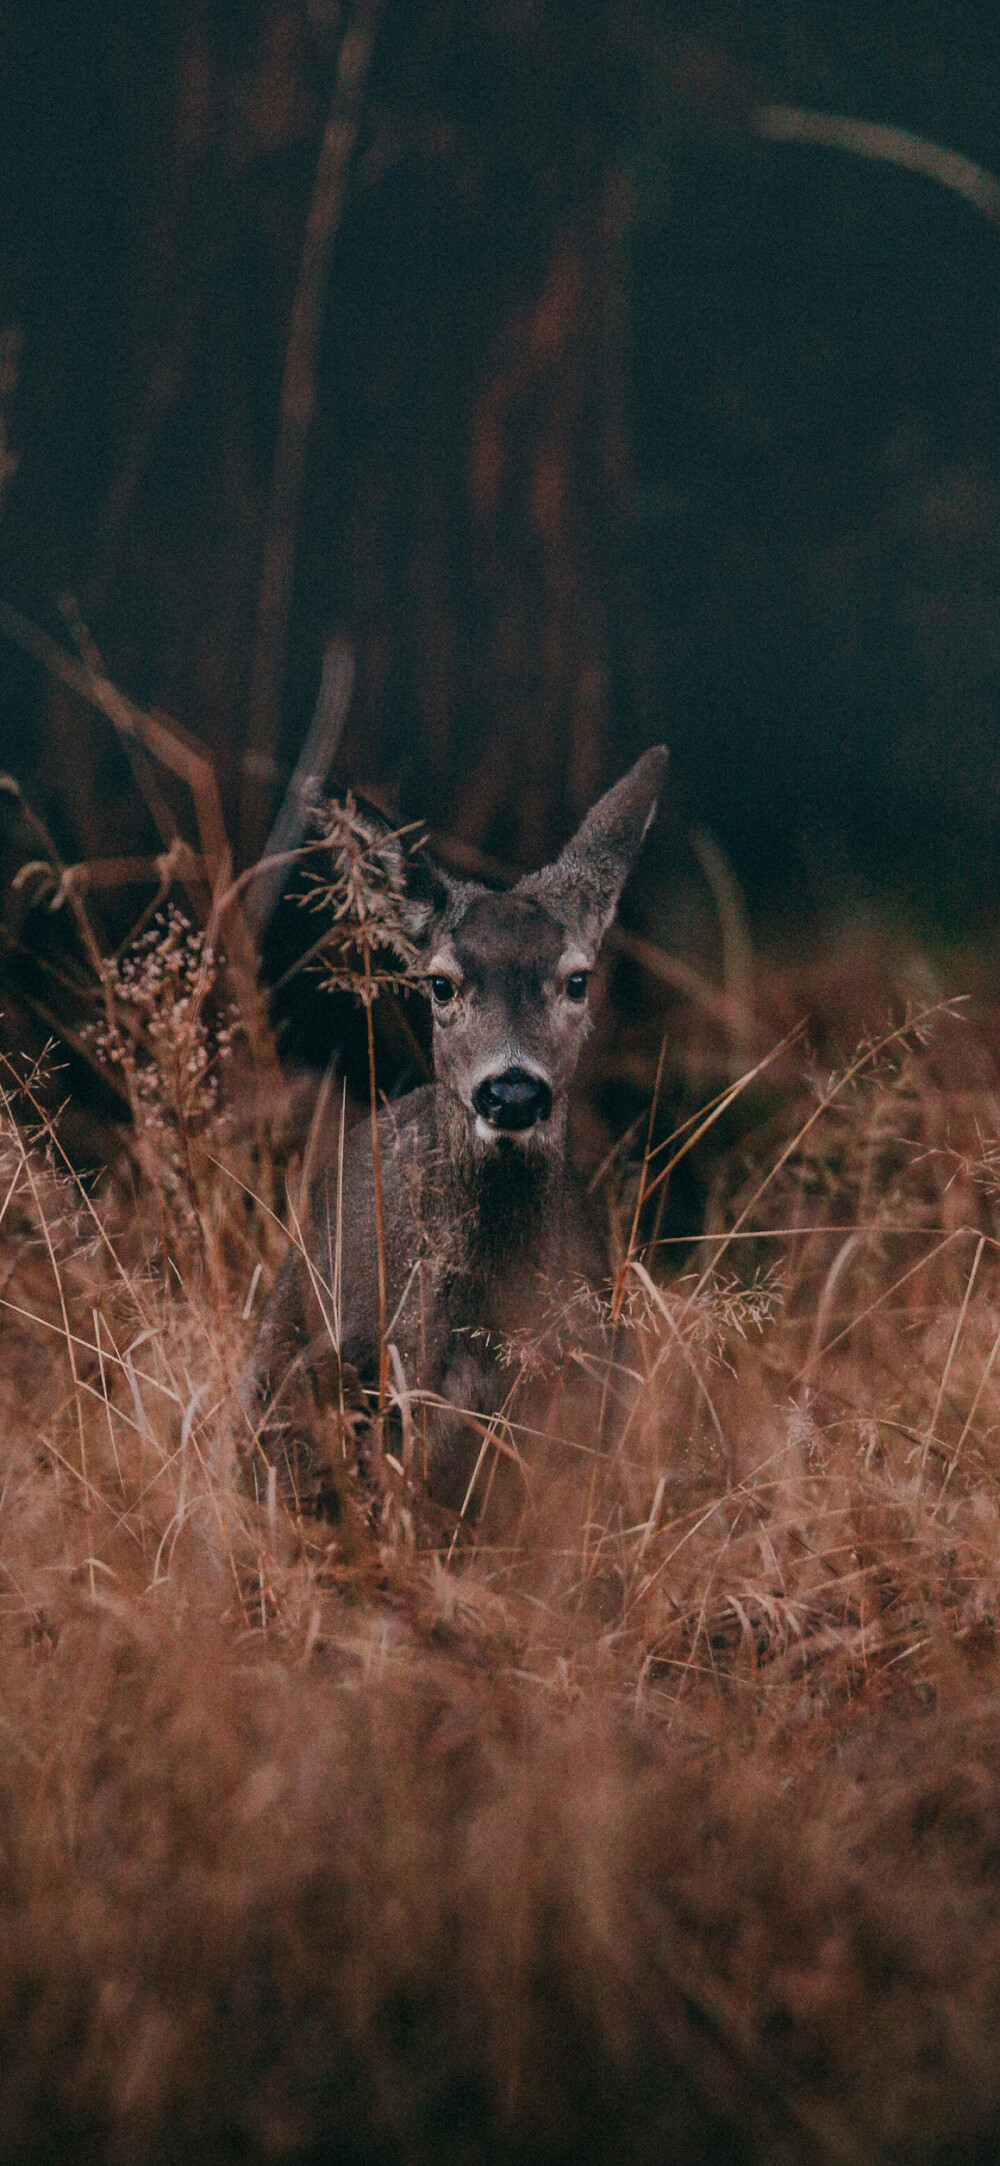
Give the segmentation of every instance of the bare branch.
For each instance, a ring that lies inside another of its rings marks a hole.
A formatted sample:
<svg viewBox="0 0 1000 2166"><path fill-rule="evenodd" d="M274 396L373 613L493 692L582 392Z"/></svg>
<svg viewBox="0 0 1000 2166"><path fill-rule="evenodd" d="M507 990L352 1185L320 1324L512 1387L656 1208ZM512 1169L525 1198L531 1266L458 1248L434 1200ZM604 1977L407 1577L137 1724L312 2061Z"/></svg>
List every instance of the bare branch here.
<svg viewBox="0 0 1000 2166"><path fill-rule="evenodd" d="M994 174L962 155L898 127L777 104L754 109L749 120L754 132L773 142L808 144L839 149L867 159L890 163L920 174L957 193L995 223L1000 224L1000 182Z"/></svg>

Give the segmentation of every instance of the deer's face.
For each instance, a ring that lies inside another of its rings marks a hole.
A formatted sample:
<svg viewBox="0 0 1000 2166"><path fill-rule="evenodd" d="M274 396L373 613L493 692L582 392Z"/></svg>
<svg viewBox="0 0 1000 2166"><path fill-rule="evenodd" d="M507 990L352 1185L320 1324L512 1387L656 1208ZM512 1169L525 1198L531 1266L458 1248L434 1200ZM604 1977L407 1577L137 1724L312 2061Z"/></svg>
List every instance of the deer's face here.
<svg viewBox="0 0 1000 2166"><path fill-rule="evenodd" d="M517 890L503 896L475 889L463 912L432 944L424 982L430 996L434 1023L435 1072L464 1109L477 1145L487 1149L504 1136L529 1149L545 1149L562 1136L568 1091L589 1026L588 983L595 948L576 931L567 929L538 898Z"/></svg>
<svg viewBox="0 0 1000 2166"><path fill-rule="evenodd" d="M410 930L420 952L419 975L432 1002L436 1075L465 1111L474 1148L481 1152L505 1143L540 1152L561 1146L569 1087L589 1028L588 979L622 888L655 813L667 755L655 746L596 804L560 857L504 895L424 869L411 900Z"/></svg>

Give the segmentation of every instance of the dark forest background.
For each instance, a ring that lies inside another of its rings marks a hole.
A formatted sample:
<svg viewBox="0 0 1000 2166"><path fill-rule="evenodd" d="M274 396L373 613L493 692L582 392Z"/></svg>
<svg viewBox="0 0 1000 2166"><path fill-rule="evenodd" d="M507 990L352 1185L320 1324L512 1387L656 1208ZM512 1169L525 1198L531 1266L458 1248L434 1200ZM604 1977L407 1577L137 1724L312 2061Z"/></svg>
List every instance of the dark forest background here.
<svg viewBox="0 0 1000 2166"><path fill-rule="evenodd" d="M654 0L390 0L359 12L373 40L335 237L323 273L315 394L294 529L294 584L269 698L260 698L261 574L271 512L281 384L309 206L350 16L331 0L5 0L0 9L0 310L4 484L0 514L0 593L69 647L59 599L70 594L115 684L193 730L212 753L239 862L259 850L308 726L328 639L351 642L358 680L336 772L504 860L534 863L644 745L663 736L674 752L669 798L645 892L646 927L679 946L699 873L687 837L707 827L726 851L760 931L796 939L862 906L901 916L928 938L982 936L997 914L1000 228L931 179L839 152L760 140L749 117L772 100L904 126L995 170L1000 166L1000 61L994 9L904 3L665 6ZM69 859L161 846L111 726L4 640L0 716L3 759Z"/></svg>

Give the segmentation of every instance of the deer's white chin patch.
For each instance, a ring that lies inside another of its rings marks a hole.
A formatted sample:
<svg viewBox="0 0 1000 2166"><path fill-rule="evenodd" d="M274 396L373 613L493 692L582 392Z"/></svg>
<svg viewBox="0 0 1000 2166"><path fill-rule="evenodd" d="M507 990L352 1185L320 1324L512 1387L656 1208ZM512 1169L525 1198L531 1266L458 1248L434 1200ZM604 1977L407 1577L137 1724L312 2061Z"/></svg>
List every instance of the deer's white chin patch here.
<svg viewBox="0 0 1000 2166"><path fill-rule="evenodd" d="M478 1142L495 1147L502 1144L526 1149L538 1146L537 1125L520 1131L499 1129L481 1116L476 1114L473 1123L473 1132Z"/></svg>

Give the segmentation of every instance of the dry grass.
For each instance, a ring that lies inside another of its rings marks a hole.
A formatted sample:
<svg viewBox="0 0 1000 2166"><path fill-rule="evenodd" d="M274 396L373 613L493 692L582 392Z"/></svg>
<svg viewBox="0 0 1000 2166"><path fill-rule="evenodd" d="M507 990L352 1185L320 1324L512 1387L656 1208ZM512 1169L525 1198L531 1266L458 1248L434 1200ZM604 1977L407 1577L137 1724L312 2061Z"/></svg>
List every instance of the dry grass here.
<svg viewBox="0 0 1000 2166"><path fill-rule="evenodd" d="M941 1007L831 1073L812 1073L797 1045L769 1070L770 1098L718 1164L704 1240L683 1258L626 1244L617 1291L620 1325L584 1396L565 1385L595 1366L592 1333L564 1317L548 1438L507 1425L505 1512L482 1511L493 1443L460 1540L374 1431L330 1475L324 1516L248 1501L234 1388L255 1305L282 1246L273 1219L253 1202L261 1153L232 1088L214 1091L221 1011L203 948L187 956L175 925L171 966L110 987L134 1136L115 1175L81 1186L62 1159L41 1076L6 1071L0 1175L2 1328L0 1930L0 2157L27 2160L557 2160L990 2161L1000 2148L1000 1736L996 1633L1000 1600L1000 1105L988 1032ZM648 1193L683 1135L646 1160ZM317 1416L316 1462L329 1464L330 1438Z"/></svg>

